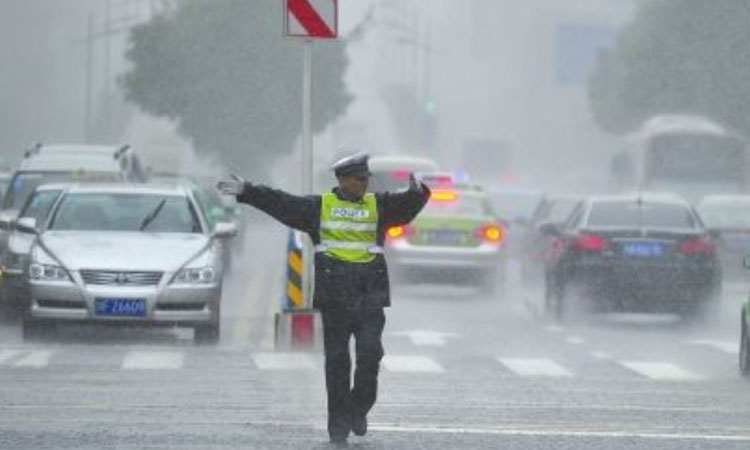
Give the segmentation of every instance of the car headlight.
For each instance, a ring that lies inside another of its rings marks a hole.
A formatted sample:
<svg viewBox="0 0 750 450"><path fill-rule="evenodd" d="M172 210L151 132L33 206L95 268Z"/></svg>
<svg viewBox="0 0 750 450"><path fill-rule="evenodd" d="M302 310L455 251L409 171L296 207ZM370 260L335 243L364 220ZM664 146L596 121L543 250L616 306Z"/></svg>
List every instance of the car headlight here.
<svg viewBox="0 0 750 450"><path fill-rule="evenodd" d="M202 267L200 268L184 268L177 272L172 281L173 284L209 284L215 281L215 270L211 267Z"/></svg>
<svg viewBox="0 0 750 450"><path fill-rule="evenodd" d="M73 281L66 270L59 266L34 263L29 266L29 275L32 280L47 281Z"/></svg>

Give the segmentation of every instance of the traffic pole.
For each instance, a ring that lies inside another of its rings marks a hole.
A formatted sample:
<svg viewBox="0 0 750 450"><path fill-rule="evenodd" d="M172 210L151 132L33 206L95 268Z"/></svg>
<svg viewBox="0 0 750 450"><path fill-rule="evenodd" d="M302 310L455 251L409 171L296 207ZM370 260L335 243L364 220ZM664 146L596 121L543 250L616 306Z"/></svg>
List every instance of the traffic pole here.
<svg viewBox="0 0 750 450"><path fill-rule="evenodd" d="M311 39L305 39L303 43L302 129L302 195L309 195L313 193L312 179L313 165L312 108L312 47L313 43ZM313 315L311 311L313 290L314 253L310 236L304 235L302 240L303 244L302 252L303 256L302 261L304 266L302 283L303 299L303 308L305 312L299 311L292 319L292 346L298 348L307 348L312 347L314 342Z"/></svg>

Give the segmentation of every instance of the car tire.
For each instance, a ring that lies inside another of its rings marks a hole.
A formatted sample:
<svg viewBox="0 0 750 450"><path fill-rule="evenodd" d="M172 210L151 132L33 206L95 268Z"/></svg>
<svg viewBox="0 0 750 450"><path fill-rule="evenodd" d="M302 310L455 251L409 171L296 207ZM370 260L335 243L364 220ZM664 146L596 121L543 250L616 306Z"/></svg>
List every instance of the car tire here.
<svg viewBox="0 0 750 450"><path fill-rule="evenodd" d="M741 336L740 340L739 363L739 367L741 375L746 378L750 378L750 337L748 334L747 325L745 324L744 311L741 317Z"/></svg>
<svg viewBox="0 0 750 450"><path fill-rule="evenodd" d="M547 282L545 289L545 315L557 321L563 320L566 300L566 287L564 282Z"/></svg>
<svg viewBox="0 0 750 450"><path fill-rule="evenodd" d="M21 326L22 330L22 337L24 341L37 341L48 337L54 330L54 325L50 323L40 322L27 317L23 317Z"/></svg>
<svg viewBox="0 0 750 450"><path fill-rule="evenodd" d="M220 326L217 322L217 324L201 325L194 327L194 343L198 344L213 345L218 344L220 337Z"/></svg>

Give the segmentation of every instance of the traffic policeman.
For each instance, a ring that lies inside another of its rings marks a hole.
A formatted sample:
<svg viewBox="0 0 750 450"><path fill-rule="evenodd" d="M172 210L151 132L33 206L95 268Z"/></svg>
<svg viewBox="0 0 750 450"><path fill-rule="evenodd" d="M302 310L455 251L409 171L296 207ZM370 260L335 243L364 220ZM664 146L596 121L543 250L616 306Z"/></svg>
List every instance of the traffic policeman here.
<svg viewBox="0 0 750 450"><path fill-rule="evenodd" d="M402 192L367 193L370 173L367 154L357 154L338 161L332 166L339 185L323 195L298 196L265 186L246 182L234 174L231 180L218 182L218 188L225 194L236 195L238 202L247 203L265 212L287 226L308 233L315 247L315 283L313 307L321 312L323 325L326 381L328 404L328 431L331 442L344 443L351 431L360 436L367 432L367 414L376 401L379 365L384 353L381 340L385 321L384 308L390 306L389 280L383 250L386 230L391 226L402 225L412 221L425 205L430 195L429 188L411 175L409 189ZM351 362L349 343L352 334L355 339L356 364L353 387L351 383Z"/></svg>

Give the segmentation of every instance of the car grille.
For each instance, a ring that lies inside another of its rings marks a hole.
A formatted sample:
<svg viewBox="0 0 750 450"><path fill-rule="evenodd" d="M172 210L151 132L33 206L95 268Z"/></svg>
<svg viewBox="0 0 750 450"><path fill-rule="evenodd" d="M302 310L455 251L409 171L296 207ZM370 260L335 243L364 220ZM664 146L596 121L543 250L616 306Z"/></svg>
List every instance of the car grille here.
<svg viewBox="0 0 750 450"><path fill-rule="evenodd" d="M145 286L158 285L164 272L157 272L151 271L145 272L123 271L109 271L87 270L81 270L81 276L86 284L95 285L141 286Z"/></svg>

